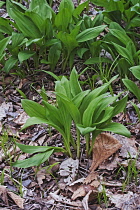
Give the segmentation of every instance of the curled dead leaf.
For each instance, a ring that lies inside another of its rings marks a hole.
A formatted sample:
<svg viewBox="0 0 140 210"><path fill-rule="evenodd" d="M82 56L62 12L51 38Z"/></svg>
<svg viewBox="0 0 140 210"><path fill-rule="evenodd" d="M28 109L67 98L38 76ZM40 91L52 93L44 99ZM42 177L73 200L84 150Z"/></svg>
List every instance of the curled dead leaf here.
<svg viewBox="0 0 140 210"><path fill-rule="evenodd" d="M105 160L118 150L122 146L119 141L109 134L103 133L104 134L100 134L96 139L93 149L93 159L92 164L90 168L90 172L91 170L92 172Z"/></svg>

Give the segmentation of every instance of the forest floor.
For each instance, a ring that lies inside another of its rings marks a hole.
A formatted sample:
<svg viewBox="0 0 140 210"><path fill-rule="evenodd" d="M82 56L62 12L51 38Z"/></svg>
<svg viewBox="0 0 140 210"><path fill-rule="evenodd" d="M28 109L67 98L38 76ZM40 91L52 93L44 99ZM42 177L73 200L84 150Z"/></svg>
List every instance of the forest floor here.
<svg viewBox="0 0 140 210"><path fill-rule="evenodd" d="M54 86L54 81L52 77L42 72L32 74L28 75L23 79L13 74L6 75L3 73L0 74L0 209L10 210L22 209L29 210L38 209L45 210L62 209L67 210L71 209L88 210L101 210L105 209L116 210L140 210L140 124L133 108L128 102L125 113L118 114L113 120L126 126L131 131L131 138L127 138L116 134L110 134L106 133L102 134L97 138L93 151L92 157L87 159L85 153L85 142L82 138L81 145L81 154L79 160L70 158L61 152L55 153L49 158L48 162L43 164L39 167L32 167L24 169L13 167L11 163L18 159L23 160L30 156L21 152L19 148L15 146L15 141L28 145L46 145L63 147L61 136L56 130L47 126L36 125L30 127L25 130L21 131L21 129L28 117L21 105L21 101L22 97L17 89L21 90L25 94L28 99L33 100L40 103L42 99L39 94L42 86L44 86L50 102L55 101ZM115 91L116 95L121 89L121 85L116 83ZM86 75L82 75L81 80L87 80ZM79 69L78 61L76 61L76 67ZM41 68L48 68L50 66L42 66ZM60 74L59 69L56 69L57 74ZM132 96L131 100L137 100ZM85 89L89 88L87 83ZM67 70L67 75L70 75ZM73 133L75 132L73 127Z"/></svg>

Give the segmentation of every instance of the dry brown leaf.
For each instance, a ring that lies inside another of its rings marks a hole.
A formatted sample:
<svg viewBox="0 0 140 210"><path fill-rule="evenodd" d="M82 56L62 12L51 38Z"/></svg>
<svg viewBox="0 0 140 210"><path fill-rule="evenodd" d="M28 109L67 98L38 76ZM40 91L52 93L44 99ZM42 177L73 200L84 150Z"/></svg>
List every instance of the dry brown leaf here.
<svg viewBox="0 0 140 210"><path fill-rule="evenodd" d="M75 184L84 183L85 179L84 177L81 178L71 183L69 186L74 186Z"/></svg>
<svg viewBox="0 0 140 210"><path fill-rule="evenodd" d="M8 192L8 194L16 204L19 208L23 209L24 207L23 208L24 200L24 199L17 195L12 192Z"/></svg>
<svg viewBox="0 0 140 210"><path fill-rule="evenodd" d="M54 200L58 202L67 204L73 206L82 207L83 206L81 201L72 201L69 199L68 199L65 197L61 195L59 195L56 193L50 193L50 195Z"/></svg>
<svg viewBox="0 0 140 210"><path fill-rule="evenodd" d="M114 170L114 168L117 168L118 164L121 160L118 156L119 156L119 154L115 154L115 155L111 160L109 159L105 160L100 166L99 164L99 169L105 169L110 170Z"/></svg>
<svg viewBox="0 0 140 210"><path fill-rule="evenodd" d="M82 185L79 187L78 188L73 194L72 196L72 200L74 200L78 198L78 197L82 197L86 195L90 190L95 191L95 186L91 186L90 184L88 185L84 185L86 184Z"/></svg>
<svg viewBox="0 0 140 210"><path fill-rule="evenodd" d="M122 185L122 183L120 182L111 181L105 182L106 181L101 181L101 185L104 186L110 186L121 187Z"/></svg>
<svg viewBox="0 0 140 210"><path fill-rule="evenodd" d="M122 146L120 150L120 156L124 158L130 158L130 154L131 156L131 158L136 158L138 154L138 150L137 150L135 138L128 138L117 134L113 134L114 137L117 138L122 145Z"/></svg>
<svg viewBox="0 0 140 210"><path fill-rule="evenodd" d="M42 146L46 137L46 134L42 136L37 139L38 142L40 146Z"/></svg>
<svg viewBox="0 0 140 210"><path fill-rule="evenodd" d="M83 206L85 210L89 210L88 203L90 194L92 193L92 190L90 190L83 199L82 202Z"/></svg>
<svg viewBox="0 0 140 210"><path fill-rule="evenodd" d="M78 159L74 160L71 158L70 158L66 160L61 163L60 168L60 176L67 177L65 180L64 178L64 182L68 185L70 184L74 181L77 174L79 165L79 161Z"/></svg>
<svg viewBox="0 0 140 210"><path fill-rule="evenodd" d="M122 209L122 210L125 209L130 209L134 210L138 207L140 207L140 196L136 194L134 196L133 192L129 191L128 192L127 194L116 194L114 195L112 194L109 199L110 199L111 203L115 204L116 207Z"/></svg>
<svg viewBox="0 0 140 210"><path fill-rule="evenodd" d="M97 138L94 145L93 150L93 159L92 164L90 168L90 172L91 170L92 172L105 160L118 150L122 146L119 141L109 134L103 133L104 134L100 134Z"/></svg>
<svg viewBox="0 0 140 210"><path fill-rule="evenodd" d="M45 177L46 173L42 171L38 171L36 175L37 176L37 180L39 185L43 184L43 179L45 179L46 175Z"/></svg>
<svg viewBox="0 0 140 210"><path fill-rule="evenodd" d="M95 180L91 182L90 185L91 186L97 189L100 184L101 183L97 180Z"/></svg>
<svg viewBox="0 0 140 210"><path fill-rule="evenodd" d="M72 200L74 200L79 197L82 197L86 195L86 191L83 185L81 186L74 192L72 196Z"/></svg>
<svg viewBox="0 0 140 210"><path fill-rule="evenodd" d="M90 172L90 173L86 178L84 182L86 184L88 184L95 180L97 180L98 173L93 171L94 172Z"/></svg>
<svg viewBox="0 0 140 210"><path fill-rule="evenodd" d="M14 120L15 123L19 125L24 125L27 120L29 117L24 111L20 113L19 113L18 117Z"/></svg>
<svg viewBox="0 0 140 210"><path fill-rule="evenodd" d="M8 190L7 190L6 186L0 185L0 196L3 201L3 203L4 201L7 206L8 204L8 199L7 194Z"/></svg>
<svg viewBox="0 0 140 210"><path fill-rule="evenodd" d="M0 122L5 116L6 118L6 114L7 115L9 111L13 111L13 106L11 102L7 103L3 102L0 106Z"/></svg>

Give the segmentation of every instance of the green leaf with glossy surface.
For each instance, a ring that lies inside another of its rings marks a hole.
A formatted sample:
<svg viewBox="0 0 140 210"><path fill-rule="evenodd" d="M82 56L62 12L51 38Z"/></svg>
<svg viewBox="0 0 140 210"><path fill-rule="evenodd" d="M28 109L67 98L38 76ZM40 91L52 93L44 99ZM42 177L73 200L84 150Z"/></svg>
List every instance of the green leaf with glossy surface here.
<svg viewBox="0 0 140 210"><path fill-rule="evenodd" d="M10 21L9 20L2 17L0 17L0 32L5 33L9 35L11 35L11 34L13 31L12 27L10 25Z"/></svg>
<svg viewBox="0 0 140 210"><path fill-rule="evenodd" d="M119 123L113 123L115 122L108 124L103 127L97 130L107 131L122 135L127 137L131 137L129 136L131 135L127 128L123 125Z"/></svg>
<svg viewBox="0 0 140 210"><path fill-rule="evenodd" d="M106 27L106 25L100 25L102 26L98 26L93 28L86 29L79 34L78 34L76 38L78 42L83 42L96 38Z"/></svg>
<svg viewBox="0 0 140 210"><path fill-rule="evenodd" d="M36 155L35 155L30 158L23 160L19 160L12 164L12 166L16 167L25 168L31 167L34 166L38 166L45 162L47 160L48 160L49 157L53 154L54 150L53 149L46 152L40 153Z"/></svg>
<svg viewBox="0 0 140 210"><path fill-rule="evenodd" d="M135 77L140 80L140 65L138 66L134 66L130 68L130 70Z"/></svg>
<svg viewBox="0 0 140 210"><path fill-rule="evenodd" d="M37 117L45 119L46 115L46 109L41 105L33 101L26 99L24 99L20 102L22 102L22 106L26 113L31 117Z"/></svg>
<svg viewBox="0 0 140 210"><path fill-rule="evenodd" d="M84 127L84 126L80 124L76 124L76 126L79 130L82 135L86 135L88 133L92 132L97 128L95 127Z"/></svg>
<svg viewBox="0 0 140 210"><path fill-rule="evenodd" d="M59 147L44 146L33 146L21 144L17 142L16 141L16 145L23 151L21 152L32 154L40 152L44 152L49 150L53 150L52 149L56 151L64 151L64 149Z"/></svg>
<svg viewBox="0 0 140 210"><path fill-rule="evenodd" d="M128 90L134 94L137 98L139 101L140 103L140 88L138 88L138 86L132 81L128 79L124 79L122 80L124 84L128 89Z"/></svg>
<svg viewBox="0 0 140 210"><path fill-rule="evenodd" d="M25 36L31 38L38 38L42 37L42 36L39 29L34 23L31 19L31 18L25 15L25 14L15 10L11 9L11 12L14 19L17 25L20 30L24 35Z"/></svg>
<svg viewBox="0 0 140 210"><path fill-rule="evenodd" d="M12 37L7 37L1 40L0 41L0 58L2 56L3 52L6 48L6 47L8 44L11 38Z"/></svg>
<svg viewBox="0 0 140 210"><path fill-rule="evenodd" d="M14 66L18 61L18 58L13 56L11 56L5 63L3 70L7 73L9 73L9 72Z"/></svg>
<svg viewBox="0 0 140 210"><path fill-rule="evenodd" d="M36 52L32 51L24 50L26 51L20 51L18 54L18 58L20 62L21 63L26 60L33 56L33 54L34 56Z"/></svg>

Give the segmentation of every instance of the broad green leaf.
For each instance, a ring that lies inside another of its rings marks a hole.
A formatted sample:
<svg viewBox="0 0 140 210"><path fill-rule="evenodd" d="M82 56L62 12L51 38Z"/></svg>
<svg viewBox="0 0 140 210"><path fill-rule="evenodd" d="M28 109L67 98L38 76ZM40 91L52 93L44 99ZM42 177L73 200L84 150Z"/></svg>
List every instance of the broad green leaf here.
<svg viewBox="0 0 140 210"><path fill-rule="evenodd" d="M134 66L130 68L130 70L136 78L140 80L140 65L138 66Z"/></svg>
<svg viewBox="0 0 140 210"><path fill-rule="evenodd" d="M0 17L0 32L5 33L9 35L11 35L11 34L13 31L12 27L10 25L10 21L9 20L2 17Z"/></svg>
<svg viewBox="0 0 140 210"><path fill-rule="evenodd" d="M59 6L59 11L61 11L66 8L69 9L70 13L71 11L71 14L74 9L74 5L72 0L62 0Z"/></svg>
<svg viewBox="0 0 140 210"><path fill-rule="evenodd" d="M62 49L61 45L62 44L58 42L58 43L55 44L50 48L48 56L48 61L50 62L51 70L53 71L60 57L61 51L61 47Z"/></svg>
<svg viewBox="0 0 140 210"><path fill-rule="evenodd" d="M46 109L46 116L45 115L44 118L46 117L48 119L46 120L48 120L54 124L55 124L61 128L63 128L63 126L61 122L61 117L58 109L54 106L45 101L43 101L43 103Z"/></svg>
<svg viewBox="0 0 140 210"><path fill-rule="evenodd" d="M72 101L68 99L65 95L58 93L57 92L57 96L60 98L64 105L67 110L70 114L75 123L80 123L81 122L81 118L80 113L78 109Z"/></svg>
<svg viewBox="0 0 140 210"><path fill-rule="evenodd" d="M120 10L115 10L113 11L107 11L103 12L103 15L110 19L110 20L118 23L121 24L122 16L122 14Z"/></svg>
<svg viewBox="0 0 140 210"><path fill-rule="evenodd" d="M97 64L102 63L112 63L112 62L109 58L99 57L93 57L95 58L90 58L83 63L88 65L92 64L96 64L97 62Z"/></svg>
<svg viewBox="0 0 140 210"><path fill-rule="evenodd" d="M69 34L65 32L62 32L62 31L58 33L57 38L61 40L64 45L67 49L68 51L69 56L70 54L74 48L76 48L78 46L78 42L76 41L75 37L70 34Z"/></svg>
<svg viewBox="0 0 140 210"><path fill-rule="evenodd" d="M84 99L80 107L80 113L82 114L85 110L91 101L93 100L100 95L105 93L107 90L109 86L110 85L106 83L105 85L104 83L104 85L100 87L95 89L88 94Z"/></svg>
<svg viewBox="0 0 140 210"><path fill-rule="evenodd" d="M64 8L56 15L55 20L55 25L59 31L68 32L68 26L71 22L72 15L68 8Z"/></svg>
<svg viewBox="0 0 140 210"><path fill-rule="evenodd" d="M21 4L15 1L11 0L7 0L6 3L6 9L8 13L8 14L10 17L10 18L14 19L13 13L12 10L13 9L20 12L24 13L27 9L26 7L25 7Z"/></svg>
<svg viewBox="0 0 140 210"><path fill-rule="evenodd" d="M78 80L78 76L77 72L75 68L74 67L70 75L70 82L71 92L73 96L74 97L82 91L82 89Z"/></svg>
<svg viewBox="0 0 140 210"><path fill-rule="evenodd" d="M131 6L131 11L135 11L136 13L140 15L140 3L135 4L132 8Z"/></svg>
<svg viewBox="0 0 140 210"><path fill-rule="evenodd" d="M6 47L8 44L11 38L12 37L7 37L1 40L0 41L0 58L2 56L3 52L6 48Z"/></svg>
<svg viewBox="0 0 140 210"><path fill-rule="evenodd" d="M18 54L18 58L20 62L21 63L26 60L33 56L33 54L34 56L36 52L32 51L24 50L26 51L20 51Z"/></svg>
<svg viewBox="0 0 140 210"><path fill-rule="evenodd" d="M32 154L40 152L44 152L49 150L60 151L64 151L64 149L59 147L44 146L33 146L21 144L17 142L16 141L16 145L20 148L21 151L22 149L22 152Z"/></svg>
<svg viewBox="0 0 140 210"><path fill-rule="evenodd" d="M44 21L42 17L38 14L32 11L27 11L26 10L25 15L31 19L35 25L36 26L37 26L39 30L43 37L44 33L44 26L43 28Z"/></svg>
<svg viewBox="0 0 140 210"><path fill-rule="evenodd" d="M0 7L2 7L5 3L6 2L0 1Z"/></svg>
<svg viewBox="0 0 140 210"><path fill-rule="evenodd" d="M42 45L43 36L42 38L33 39L29 39L26 43L26 47L30 46L33 42L34 43L40 46L41 45ZM40 43L41 43L41 44L40 44Z"/></svg>
<svg viewBox="0 0 140 210"><path fill-rule="evenodd" d="M41 70L44 72L52 76L56 81L60 81L60 78L52 72L44 70Z"/></svg>
<svg viewBox="0 0 140 210"><path fill-rule="evenodd" d="M98 103L99 103L103 100L101 99L104 98L104 95L101 95L99 96L93 100L92 99L83 113L83 115L82 122L85 127L88 126L89 128L92 124L92 121L93 115ZM85 98L86 100L86 97Z"/></svg>
<svg viewBox="0 0 140 210"><path fill-rule="evenodd" d="M115 22L111 22L109 26L109 29L113 29L117 30L122 31L122 33L126 34L126 32L121 26L121 25Z"/></svg>
<svg viewBox="0 0 140 210"><path fill-rule="evenodd" d="M128 137L130 137L131 134L130 133L127 128L123 125L118 123L113 123L115 122L108 124L103 127L102 127L99 129L97 130L107 131L115 133Z"/></svg>
<svg viewBox="0 0 140 210"><path fill-rule="evenodd" d="M140 20L139 16L137 16L133 18L130 22L128 26L129 28L132 27L140 27Z"/></svg>
<svg viewBox="0 0 140 210"><path fill-rule="evenodd" d="M102 26L93 27L95 28L90 28L86 29L79 34L78 34L76 38L78 42L84 42L92 39L97 37L106 27L106 25L100 25Z"/></svg>
<svg viewBox="0 0 140 210"><path fill-rule="evenodd" d="M112 116L114 116L113 110L115 109L111 106L110 107L106 107L106 109L101 112L95 123L92 124L92 126L96 126L97 128L101 126L99 125L106 122L109 122L107 121L112 119ZM96 109L95 112L94 114L96 113ZM93 115L93 120L94 118L94 117Z"/></svg>
<svg viewBox="0 0 140 210"><path fill-rule="evenodd" d="M79 130L82 135L86 135L88 133L92 132L97 128L95 127L84 127L84 126L80 124L76 124L76 126Z"/></svg>
<svg viewBox="0 0 140 210"><path fill-rule="evenodd" d="M83 54L84 56L84 53L88 51L88 48L80 48L78 49L77 50L77 54L82 60Z"/></svg>
<svg viewBox="0 0 140 210"><path fill-rule="evenodd" d="M109 4L108 1L104 0L105 1L101 0L91 0L92 3L99 6L104 7L105 7Z"/></svg>
<svg viewBox="0 0 140 210"><path fill-rule="evenodd" d="M138 116L139 122L140 120L140 109L137 105L132 102L131 103L135 109L136 113Z"/></svg>
<svg viewBox="0 0 140 210"><path fill-rule="evenodd" d="M17 25L20 30L24 35L25 36L31 38L38 38L42 37L41 33L40 33L39 29L34 23L31 19L31 18L25 15L25 14L15 10L11 9L11 12L14 19Z"/></svg>
<svg viewBox="0 0 140 210"><path fill-rule="evenodd" d="M139 101L140 103L140 88L138 88L138 86L132 81L128 79L124 79L122 80L124 84L128 89L128 90L134 94L137 98Z"/></svg>
<svg viewBox="0 0 140 210"><path fill-rule="evenodd" d="M60 83L58 82L60 86L59 89L57 84L56 86L56 91L57 93L61 93L65 95L70 99L72 99L72 95L71 91L70 82L64 75L61 79L61 82ZM65 91L62 91L63 90Z"/></svg>
<svg viewBox="0 0 140 210"><path fill-rule="evenodd" d="M33 101L25 99L24 99L20 102L22 102L22 106L26 113L31 117L37 117L41 118L45 120L46 119L47 121L46 116L46 109L41 105Z"/></svg>
<svg viewBox="0 0 140 210"><path fill-rule="evenodd" d="M19 160L12 164L12 166L22 168L26 168L34 166L38 166L45 162L53 153L55 151L53 150L53 149L46 152L40 153L36 155L35 155L30 158L23 160Z"/></svg>
<svg viewBox="0 0 140 210"><path fill-rule="evenodd" d="M83 91L76 95L72 100L72 101L76 106L77 108L78 106L78 109L81 104L85 96L89 94L90 90L85 90L87 91Z"/></svg>
<svg viewBox="0 0 140 210"><path fill-rule="evenodd" d="M119 54L123 57L127 59L129 63L133 65L134 64L133 57L130 51L129 51L125 48L117 44L113 43L112 43L116 49Z"/></svg>
<svg viewBox="0 0 140 210"><path fill-rule="evenodd" d="M43 19L49 18L50 19L55 17L55 13L51 7L49 5L46 0L38 0L40 1L36 0L32 0L30 3L29 8L30 10L35 12L39 14Z"/></svg>
<svg viewBox="0 0 140 210"><path fill-rule="evenodd" d="M9 73L9 72L14 66L18 61L18 58L13 56L11 56L5 63L3 70L7 73Z"/></svg>
<svg viewBox="0 0 140 210"><path fill-rule="evenodd" d="M83 3L78 5L74 11L73 12L73 16L77 18L78 18L78 17L84 9L84 8L88 6L89 3L90 2L86 1Z"/></svg>
<svg viewBox="0 0 140 210"><path fill-rule="evenodd" d="M98 121L98 117L99 117L102 111L106 109L108 105L113 103L118 97L119 96L109 97L109 94L106 98L100 99L102 100L98 103L97 103L95 111L93 118L93 123L97 121Z"/></svg>
<svg viewBox="0 0 140 210"><path fill-rule="evenodd" d="M124 110L125 109L128 98L128 95L127 95L120 100L114 103L113 104L112 106L114 107L113 116L117 115L118 114Z"/></svg>
<svg viewBox="0 0 140 210"><path fill-rule="evenodd" d="M129 42L133 42L132 41L129 37L130 36L127 36L126 32L122 31L123 30L113 29L109 29L110 33L118 39L125 45Z"/></svg>
<svg viewBox="0 0 140 210"><path fill-rule="evenodd" d="M54 124L48 120L47 120L44 118L34 117L32 117L28 119L27 120L23 127L22 126L22 130L25 129L30 126L37 124L45 124L49 125L54 128L59 132L60 132L60 134L64 137L62 138L66 138L66 136L64 132L60 127L55 124Z"/></svg>
<svg viewBox="0 0 140 210"><path fill-rule="evenodd" d="M12 47L13 49L20 45L24 39L24 35L22 33L18 33L14 32L12 34Z"/></svg>

